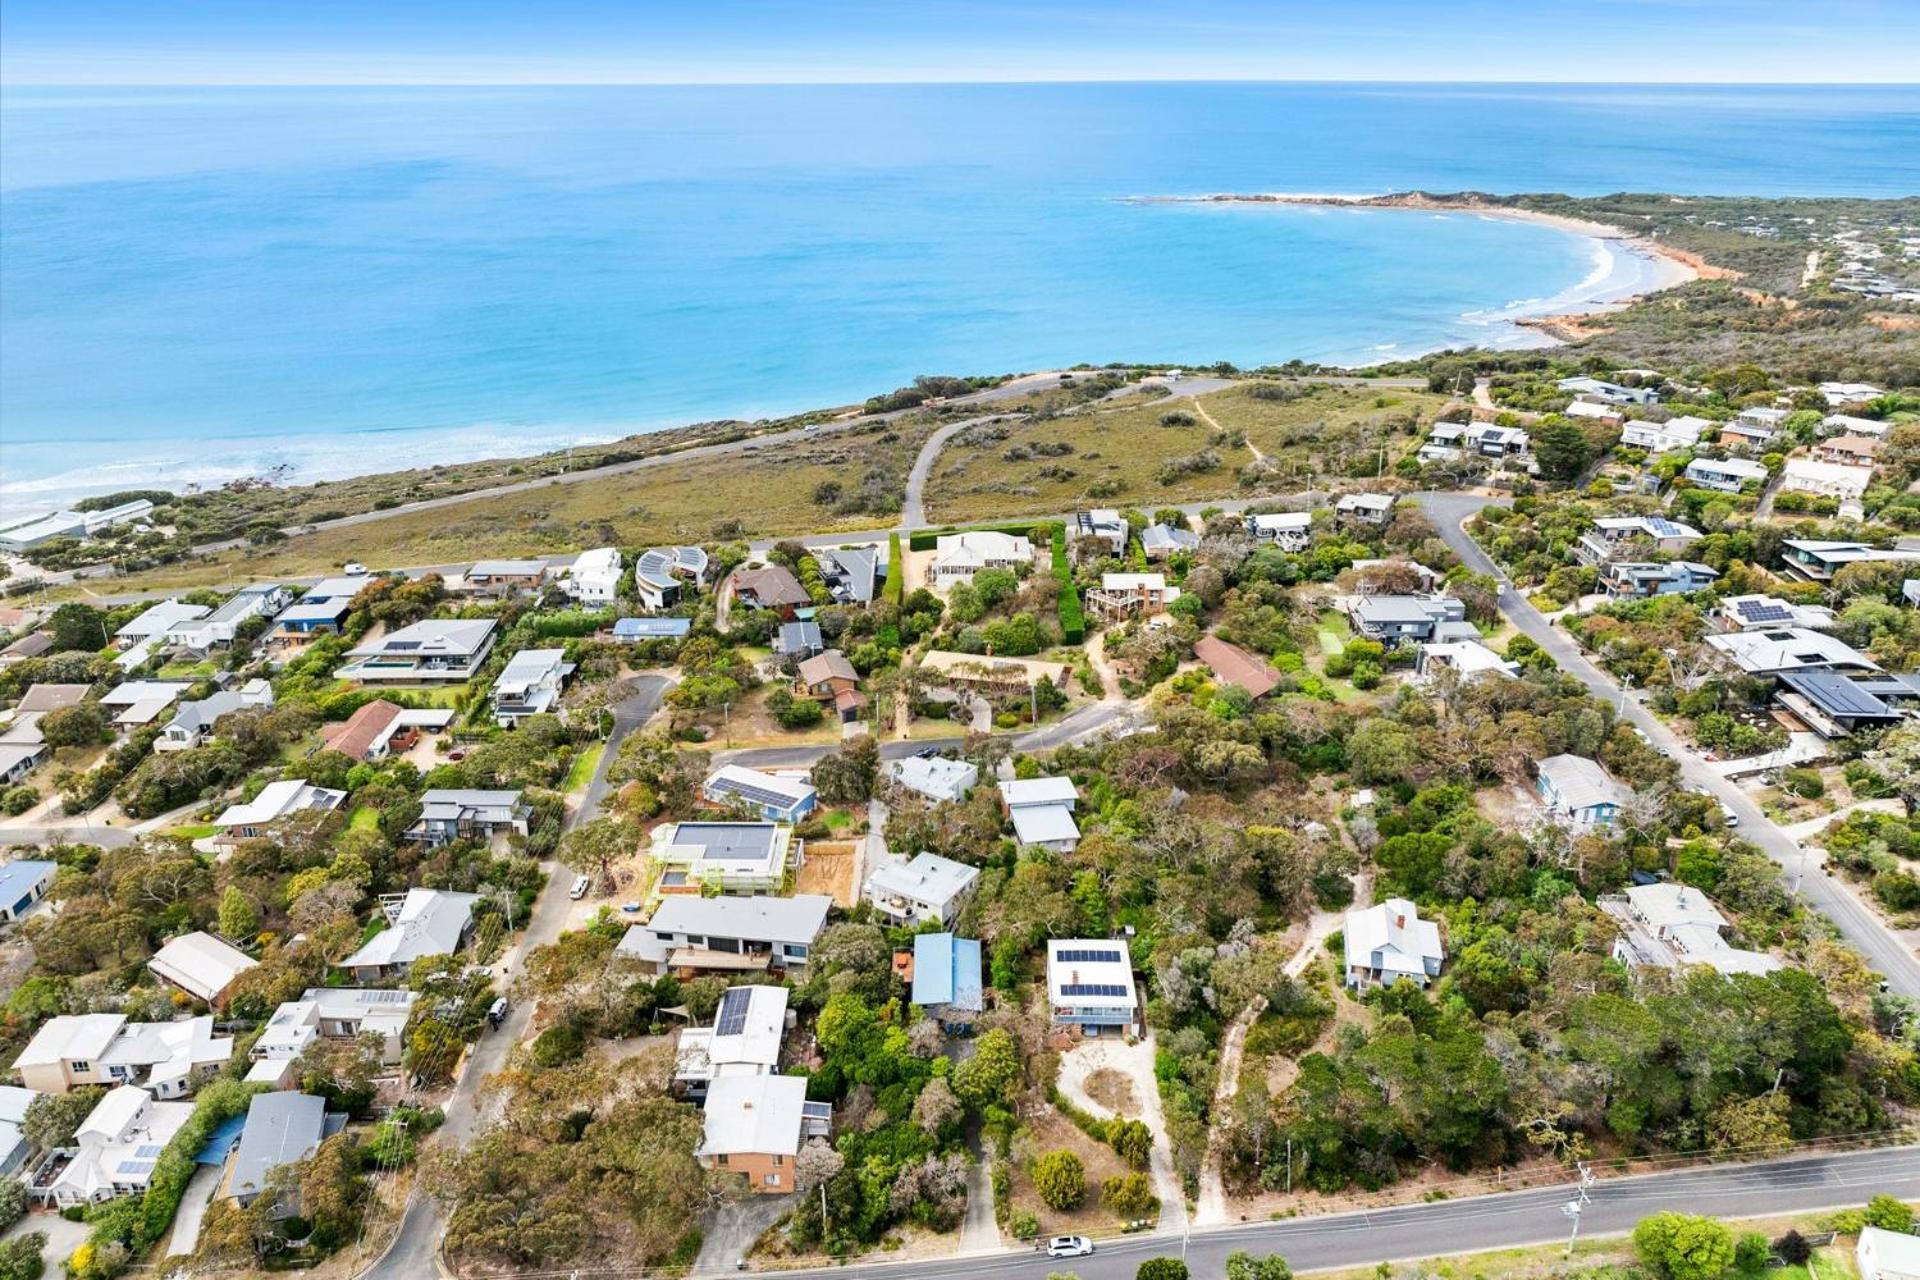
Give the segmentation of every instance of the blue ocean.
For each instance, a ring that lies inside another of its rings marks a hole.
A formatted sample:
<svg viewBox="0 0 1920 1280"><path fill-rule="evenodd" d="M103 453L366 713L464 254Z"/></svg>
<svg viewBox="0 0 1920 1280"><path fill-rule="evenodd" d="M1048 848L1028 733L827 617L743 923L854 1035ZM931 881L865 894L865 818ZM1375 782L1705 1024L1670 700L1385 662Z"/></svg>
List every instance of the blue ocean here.
<svg viewBox="0 0 1920 1280"><path fill-rule="evenodd" d="M1466 342L1524 343L1509 319L1578 295L1609 267L1595 242L1547 227L1470 216L1141 202L1128 197L1247 191L1367 193L1393 189L1891 195L1920 191L1920 89L1139 84L971 86L9 90L0 99L0 505L17 510L138 484L202 485L282 466L304 479L532 450L721 417L757 417L861 399L924 373L987 373L1110 360L1363 363Z"/></svg>

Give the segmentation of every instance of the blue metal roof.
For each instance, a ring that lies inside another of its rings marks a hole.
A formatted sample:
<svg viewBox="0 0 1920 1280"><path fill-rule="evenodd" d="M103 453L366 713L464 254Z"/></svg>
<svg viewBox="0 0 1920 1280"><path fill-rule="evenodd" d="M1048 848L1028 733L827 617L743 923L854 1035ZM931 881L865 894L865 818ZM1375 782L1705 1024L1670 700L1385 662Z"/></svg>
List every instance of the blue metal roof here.
<svg viewBox="0 0 1920 1280"><path fill-rule="evenodd" d="M923 1006L946 1005L963 1010L976 1011L983 1007L982 992L981 943L977 940L959 938L950 933L916 935L912 1002Z"/></svg>
<svg viewBox="0 0 1920 1280"><path fill-rule="evenodd" d="M614 621L613 634L618 638L676 638L690 634L691 620L687 618L663 617L648 618L621 618Z"/></svg>
<svg viewBox="0 0 1920 1280"><path fill-rule="evenodd" d="M0 906L8 905L24 897L45 879L58 872L58 864L50 861L22 859L0 865Z"/></svg>
<svg viewBox="0 0 1920 1280"><path fill-rule="evenodd" d="M229 1118L217 1127L195 1157L196 1164L223 1165L233 1147L239 1140L246 1124L246 1116L242 1114Z"/></svg>

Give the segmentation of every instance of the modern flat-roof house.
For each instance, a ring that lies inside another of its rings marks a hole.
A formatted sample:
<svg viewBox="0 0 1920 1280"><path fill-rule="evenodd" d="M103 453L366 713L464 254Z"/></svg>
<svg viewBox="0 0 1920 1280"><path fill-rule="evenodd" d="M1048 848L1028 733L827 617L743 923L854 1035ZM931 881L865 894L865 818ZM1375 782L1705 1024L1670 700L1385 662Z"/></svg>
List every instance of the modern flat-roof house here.
<svg viewBox="0 0 1920 1280"><path fill-rule="evenodd" d="M412 887L403 894L382 895L381 910L390 925L336 965L360 981L374 981L406 973L416 961L428 956L455 954L465 945L473 924L473 910L482 895Z"/></svg>
<svg viewBox="0 0 1920 1280"><path fill-rule="evenodd" d="M231 1059L233 1039L215 1037L213 1015L162 1022L131 1022L119 1013L78 1014L49 1017L12 1065L28 1088L42 1093L61 1094L83 1086L138 1084L162 1098L184 1097Z"/></svg>
<svg viewBox="0 0 1920 1280"><path fill-rule="evenodd" d="M1659 516L1622 516L1597 518L1593 528L1584 533L1574 547L1575 557L1582 563L1595 566L1635 548L1673 554L1681 553L1705 535L1691 527Z"/></svg>
<svg viewBox="0 0 1920 1280"><path fill-rule="evenodd" d="M794 897L709 898L675 894L664 899L647 924L631 926L616 949L616 957L653 974L673 973L690 976L706 973L786 972L805 968L834 900L828 895L798 895Z"/></svg>
<svg viewBox="0 0 1920 1280"><path fill-rule="evenodd" d="M189 681L130 680L113 687L99 698L100 705L115 710L114 724L124 727L136 727L150 724L193 685Z"/></svg>
<svg viewBox="0 0 1920 1280"><path fill-rule="evenodd" d="M1406 899L1391 898L1370 907L1348 910L1344 929L1346 985L1359 991L1405 980L1423 988L1439 975L1445 956L1436 922L1419 919L1416 906Z"/></svg>
<svg viewBox="0 0 1920 1280"><path fill-rule="evenodd" d="M532 809L518 789L436 789L427 790L421 797L422 815L406 833L407 838L424 842L429 847L438 847L457 839L489 840L506 835L527 835Z"/></svg>
<svg viewBox="0 0 1920 1280"><path fill-rule="evenodd" d="M1567 754L1560 754L1538 761L1536 791L1545 807L1547 819L1557 824L1579 830L1610 827L1631 795L1627 789L1612 778L1599 763L1588 758Z"/></svg>
<svg viewBox="0 0 1920 1280"><path fill-rule="evenodd" d="M590 607L602 607L612 603L617 598L624 569L623 557L616 547L590 549L579 554L560 579L560 587L575 601Z"/></svg>
<svg viewBox="0 0 1920 1280"><path fill-rule="evenodd" d="M932 922L951 927L976 885L980 874L978 868L927 852L921 852L910 860L879 866L867 875L865 896L876 912L896 924Z"/></svg>
<svg viewBox="0 0 1920 1280"><path fill-rule="evenodd" d="M156 751L180 751L200 746L213 736L217 722L226 715L249 708L271 708L274 702L272 686L265 678L255 678L236 690L220 690L204 699L182 702L154 745Z"/></svg>
<svg viewBox="0 0 1920 1280"><path fill-rule="evenodd" d="M1705 640L1728 664L1749 675L1776 675L1790 671L1878 671L1879 665L1838 638L1799 626L1708 635Z"/></svg>
<svg viewBox="0 0 1920 1280"><path fill-rule="evenodd" d="M861 708L866 705L866 697L858 691L858 674L842 651L834 648L800 661L797 668L796 691L823 704L834 712L843 724L856 719Z"/></svg>
<svg viewBox="0 0 1920 1280"><path fill-rule="evenodd" d="M399 629L374 640L366 641L347 652L350 661L334 674L355 681L404 683L464 681L476 675L495 643L496 622L489 619L427 619Z"/></svg>
<svg viewBox="0 0 1920 1280"><path fill-rule="evenodd" d="M708 776L703 785L703 796L709 803L724 807L743 806L768 822L796 823L818 807L817 791L806 777L769 773L738 765L725 765Z"/></svg>
<svg viewBox="0 0 1920 1280"><path fill-rule="evenodd" d="M911 1001L950 1031L967 1028L984 1008L982 950L979 940L959 938L951 932L917 934L914 939Z"/></svg>
<svg viewBox="0 0 1920 1280"><path fill-rule="evenodd" d="M1684 414L1661 423L1639 420L1629 420L1623 424L1621 444L1644 449L1653 454L1658 454L1696 447L1702 433L1714 427L1714 423L1706 419Z"/></svg>
<svg viewBox="0 0 1920 1280"><path fill-rule="evenodd" d="M1004 781L999 786L1003 809L1014 826L1017 840L1023 845L1031 845L1062 853L1071 852L1077 845L1080 834L1073 816L1078 796L1071 780L1065 776Z"/></svg>
<svg viewBox="0 0 1920 1280"><path fill-rule="evenodd" d="M418 998L417 992L374 988L308 988L297 1001L288 1001L278 1006L249 1053L253 1061L289 1061L297 1058L319 1039L352 1040L364 1035L380 1037L383 1061L390 1065L401 1061L405 1029Z"/></svg>
<svg viewBox="0 0 1920 1280"><path fill-rule="evenodd" d="M1525 455L1530 449L1530 434L1521 428L1476 422L1465 425L1461 437L1461 442L1467 450L1482 457L1500 459Z"/></svg>
<svg viewBox="0 0 1920 1280"><path fill-rule="evenodd" d="M1697 486L1721 492L1738 493L1750 485L1757 488L1764 486L1770 475L1766 466L1756 461L1732 458L1711 459L1707 458L1695 458L1689 462L1683 474L1688 481Z"/></svg>
<svg viewBox="0 0 1920 1280"><path fill-rule="evenodd" d="M1518 677L1520 670L1520 663L1504 659L1477 639L1426 643L1420 646L1416 659L1416 678L1425 683L1437 678L1440 670L1453 670L1463 680L1486 674L1509 678Z"/></svg>
<svg viewBox="0 0 1920 1280"><path fill-rule="evenodd" d="M325 1138L342 1130L348 1117L343 1113L328 1114L324 1098L291 1091L279 1091L254 1094L220 1194L245 1206L266 1191L273 1170L311 1158ZM292 1216L297 1210L297 1203L283 1203L275 1208L276 1215Z"/></svg>
<svg viewBox="0 0 1920 1280"><path fill-rule="evenodd" d="M1613 956L1631 969L1649 967L1673 970L1690 965L1705 965L1726 974L1766 974L1782 968L1781 962L1771 955L1732 947L1721 934L1729 922L1700 890L1683 884L1665 882L1629 886L1622 894L1601 895L1597 904L1623 927L1613 947Z"/></svg>
<svg viewBox="0 0 1920 1280"><path fill-rule="evenodd" d="M202 930L172 938L149 959L147 967L155 977L216 1008L223 1006L226 993L236 978L259 963L234 946Z"/></svg>
<svg viewBox="0 0 1920 1280"><path fill-rule="evenodd" d="M254 584L242 588L210 614L197 619L183 620L169 627L164 636L167 643L202 652L233 643L241 625L254 617L275 615L285 608L291 598L286 588L277 584Z"/></svg>
<svg viewBox="0 0 1920 1280"><path fill-rule="evenodd" d="M689 618L670 617L620 618L615 621L611 634L613 640L619 643L638 643L656 640L682 639L690 634L692 622Z"/></svg>
<svg viewBox="0 0 1920 1280"><path fill-rule="evenodd" d="M1281 682L1280 673L1259 657L1212 634L1207 634L1194 643L1194 655L1207 666L1219 682L1239 688L1257 700L1269 693Z"/></svg>
<svg viewBox="0 0 1920 1280"><path fill-rule="evenodd" d="M1140 541L1144 555L1150 562L1165 559L1178 552L1190 552L1198 549L1200 542L1199 535L1187 528L1155 523L1147 527L1141 532Z"/></svg>
<svg viewBox="0 0 1920 1280"><path fill-rule="evenodd" d="M539 559L493 559L477 562L454 584L449 584L449 588L467 594L505 597L524 591L538 591L545 581L547 569L545 562Z"/></svg>
<svg viewBox="0 0 1920 1280"><path fill-rule="evenodd" d="M936 539L935 554L928 571L929 581L940 586L969 581L981 569L995 568L1014 570L1033 561L1033 545L1027 537L989 530L973 530L940 536Z"/></svg>
<svg viewBox="0 0 1920 1280"><path fill-rule="evenodd" d="M1613 599L1642 599L1660 595L1685 594L1710 588L1720 575L1718 571L1702 563L1679 560L1668 562L1611 561L1601 568L1600 584L1604 592Z"/></svg>
<svg viewBox="0 0 1920 1280"><path fill-rule="evenodd" d="M1140 1011L1130 955L1124 940L1054 939L1048 942L1047 980L1052 1024L1056 1029L1073 1030L1086 1037L1136 1034L1140 1027Z"/></svg>
<svg viewBox="0 0 1920 1280"><path fill-rule="evenodd" d="M1748 631L1790 627L1824 630L1832 628L1837 620L1833 610L1820 606L1792 604L1781 598L1762 594L1722 597L1715 607L1713 617L1718 629L1725 631Z"/></svg>
<svg viewBox="0 0 1920 1280"><path fill-rule="evenodd" d="M731 987L721 995L712 1028L682 1028L676 1048L674 1084L696 1099L703 1097L716 1079L768 1076L776 1071L789 1020L787 987L768 984Z"/></svg>
<svg viewBox="0 0 1920 1280"><path fill-rule="evenodd" d="M377 699L361 706L348 720L323 731L322 741L325 749L338 751L356 761L379 761L393 752L406 750L414 744L422 731L435 732L444 730L451 724L454 713L450 710L436 709L419 710L400 707L383 699Z"/></svg>
<svg viewBox="0 0 1920 1280"><path fill-rule="evenodd" d="M347 791L318 787L300 779L288 779L267 784L252 800L229 806L212 823L219 830L218 840L229 845L239 840L256 838L270 834L274 824L292 814L312 810L331 812L338 809L347 796Z"/></svg>
<svg viewBox="0 0 1920 1280"><path fill-rule="evenodd" d="M157 1101L146 1091L127 1084L107 1092L75 1132L71 1146L61 1149L66 1161L43 1163L29 1189L36 1199L65 1208L145 1193L161 1154L194 1114L194 1103Z"/></svg>
<svg viewBox="0 0 1920 1280"><path fill-rule="evenodd" d="M694 822L663 823L652 832L650 856L664 868L657 888L662 895L696 894L709 889L725 894L742 895L769 894L780 890L793 853L793 829L781 822Z"/></svg>
<svg viewBox="0 0 1920 1280"><path fill-rule="evenodd" d="M1802 457L1788 458L1783 467L1779 488L1783 492L1797 492L1843 500L1856 500L1862 497L1872 482L1873 470L1872 466L1851 466Z"/></svg>
<svg viewBox="0 0 1920 1280"><path fill-rule="evenodd" d="M642 553L636 561L634 577L638 595L644 607L653 610L665 609L678 601L683 585L690 583L697 590L708 572L709 556L697 545L654 547Z"/></svg>
<svg viewBox="0 0 1920 1280"><path fill-rule="evenodd" d="M1444 623L1465 623L1465 606L1462 601L1446 596L1374 595L1353 597L1348 600L1349 617L1356 632L1392 648L1405 643L1449 638L1439 632Z"/></svg>
<svg viewBox="0 0 1920 1280"><path fill-rule="evenodd" d="M1920 563L1920 548L1899 547L1877 548L1865 543L1844 541L1788 539L1782 543L1782 565L1788 576L1806 581L1828 582L1839 569L1855 563L1876 562Z"/></svg>
<svg viewBox="0 0 1920 1280"><path fill-rule="evenodd" d="M1103 573L1101 585L1086 592L1085 599L1088 606L1101 615L1110 618L1123 618L1140 612L1157 613L1181 595L1181 588L1167 584L1164 574L1157 572L1144 573Z"/></svg>
<svg viewBox="0 0 1920 1280"><path fill-rule="evenodd" d="M896 784L936 802L959 802L978 784L979 770L973 762L938 756L916 756L885 763L883 768L887 776Z"/></svg>
<svg viewBox="0 0 1920 1280"><path fill-rule="evenodd" d="M1790 413L1788 410L1763 407L1743 409L1734 420L1720 424L1719 433L1722 442L1742 444L1757 448L1771 443L1776 439Z"/></svg>
<svg viewBox="0 0 1920 1280"><path fill-rule="evenodd" d="M1802 722L1828 740L1843 738L1861 730L1889 727L1912 715L1920 703L1920 675L1850 676L1836 671L1790 671L1779 674L1775 700Z"/></svg>
<svg viewBox="0 0 1920 1280"><path fill-rule="evenodd" d="M503 727L514 728L524 719L540 714L550 714L556 711L564 682L574 669L574 665L565 661L565 650L561 648L523 649L513 655L493 683L491 696L495 722Z"/></svg>
<svg viewBox="0 0 1920 1280"><path fill-rule="evenodd" d="M732 581L734 600L749 608L772 611L787 619L794 617L796 610L812 606L812 598L791 571L782 565L773 564L757 568L743 568L735 571Z"/></svg>
<svg viewBox="0 0 1920 1280"><path fill-rule="evenodd" d="M1311 514L1306 512L1277 512L1271 513L1248 514L1245 518L1247 531L1259 542L1269 542L1285 551L1304 551L1311 541Z"/></svg>
<svg viewBox="0 0 1920 1280"><path fill-rule="evenodd" d="M1652 388L1627 386L1587 376L1574 376L1559 380L1556 385L1559 390L1579 396L1587 396L1599 401L1616 405L1650 405L1658 402L1658 392Z"/></svg>
<svg viewBox="0 0 1920 1280"><path fill-rule="evenodd" d="M1089 544L1084 547L1075 545L1076 555L1124 557L1130 537L1130 523L1115 509L1094 509L1077 512L1066 528L1072 544Z"/></svg>
<svg viewBox="0 0 1920 1280"><path fill-rule="evenodd" d="M56 879L59 867L56 862L44 860L18 859L0 864L0 922L13 922L19 920L36 904L44 898Z"/></svg>
<svg viewBox="0 0 1920 1280"><path fill-rule="evenodd" d="M831 1124L831 1104L806 1100L806 1080L790 1075L725 1076L710 1083L703 1111L703 1134L694 1154L703 1168L737 1177L743 1187L755 1194L787 1194L795 1190L794 1164L801 1147L810 1137L827 1137Z"/></svg>
<svg viewBox="0 0 1920 1280"><path fill-rule="evenodd" d="M884 550L877 546L860 547L819 548L812 551L830 596L836 603L848 605L868 605L874 600L879 580L889 572Z"/></svg>
<svg viewBox="0 0 1920 1280"><path fill-rule="evenodd" d="M285 647L299 647L319 634L340 631L356 597L371 580L365 576L332 576L308 588L302 596L277 614L273 631L267 637L268 643Z"/></svg>
<svg viewBox="0 0 1920 1280"><path fill-rule="evenodd" d="M1864 1226L1860 1232L1855 1251L1860 1280L1920 1280L1920 1236L1873 1226Z"/></svg>
<svg viewBox="0 0 1920 1280"><path fill-rule="evenodd" d="M117 524L141 519L155 508L149 499L136 499L104 510L83 512L64 510L45 515L0 522L0 550L21 552L62 539L86 540L102 530Z"/></svg>
<svg viewBox="0 0 1920 1280"><path fill-rule="evenodd" d="M1335 520L1342 524L1357 524L1374 527L1383 527L1390 522L1396 501L1393 495L1370 493L1343 495L1334 504Z"/></svg>
<svg viewBox="0 0 1920 1280"><path fill-rule="evenodd" d="M188 603L175 599L167 599L152 605L135 618L121 626L114 634L114 646L124 651L142 643L161 639L173 627L205 618L211 610L208 606Z"/></svg>
<svg viewBox="0 0 1920 1280"><path fill-rule="evenodd" d="M773 652L782 657L804 659L823 652L826 646L818 622L809 619L783 622L774 636Z"/></svg>

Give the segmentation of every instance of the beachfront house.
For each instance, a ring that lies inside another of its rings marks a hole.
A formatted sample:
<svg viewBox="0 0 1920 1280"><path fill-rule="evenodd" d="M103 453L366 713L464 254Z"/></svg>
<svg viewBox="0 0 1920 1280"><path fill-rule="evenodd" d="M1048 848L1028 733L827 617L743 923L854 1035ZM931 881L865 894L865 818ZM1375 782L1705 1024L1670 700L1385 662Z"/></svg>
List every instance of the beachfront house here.
<svg viewBox="0 0 1920 1280"><path fill-rule="evenodd" d="M701 547L689 545L654 547L642 553L636 562L634 576L637 593L644 608L656 611L667 608L678 602L683 586L690 585L697 591L708 573L709 557Z"/></svg>
<svg viewBox="0 0 1920 1280"><path fill-rule="evenodd" d="M165 643L200 652L232 644L241 626L256 617L271 616L285 608L290 598L286 588L277 584L254 584L242 588L211 613L203 617L179 621L168 628L164 636Z"/></svg>
<svg viewBox="0 0 1920 1280"><path fill-rule="evenodd" d="M477 562L464 574L447 584L448 590L458 593L496 597L505 597L524 592L536 592L543 586L547 572L546 562L539 559L492 559Z"/></svg>
<svg viewBox="0 0 1920 1280"><path fill-rule="evenodd" d="M623 558L618 548L606 547L583 551L563 573L559 584L569 597L587 608L601 608L614 602L618 595L624 567Z"/></svg>
<svg viewBox="0 0 1920 1280"><path fill-rule="evenodd" d="M1137 1035L1141 1026L1141 1011L1130 957L1124 940L1054 939L1048 941L1047 980L1052 1027L1088 1038Z"/></svg>
<svg viewBox="0 0 1920 1280"><path fill-rule="evenodd" d="M496 622L489 619L427 619L364 642L347 652L349 662L334 673L339 677L364 683L448 683L464 681L476 675L495 644Z"/></svg>

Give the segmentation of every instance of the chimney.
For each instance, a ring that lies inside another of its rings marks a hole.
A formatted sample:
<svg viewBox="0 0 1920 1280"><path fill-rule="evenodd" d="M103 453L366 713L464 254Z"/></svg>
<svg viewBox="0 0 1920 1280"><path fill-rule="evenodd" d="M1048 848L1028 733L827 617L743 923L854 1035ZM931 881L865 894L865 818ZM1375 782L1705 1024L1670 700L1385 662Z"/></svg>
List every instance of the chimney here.
<svg viewBox="0 0 1920 1280"><path fill-rule="evenodd" d="M1404 929L1406 926L1406 918L1404 914L1400 914L1395 917L1396 928Z"/></svg>

